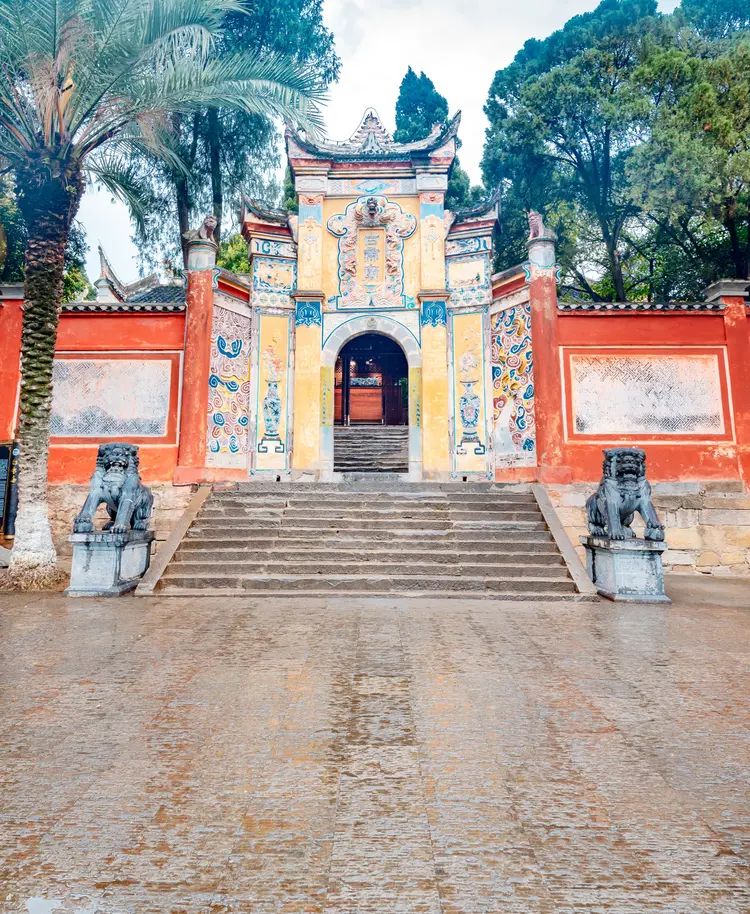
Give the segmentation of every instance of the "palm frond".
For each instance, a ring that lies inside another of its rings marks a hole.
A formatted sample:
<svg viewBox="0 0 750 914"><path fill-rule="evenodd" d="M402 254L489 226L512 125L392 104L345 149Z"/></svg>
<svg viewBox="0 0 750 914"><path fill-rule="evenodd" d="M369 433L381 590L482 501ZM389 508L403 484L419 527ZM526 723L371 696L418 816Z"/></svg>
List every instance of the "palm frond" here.
<svg viewBox="0 0 750 914"><path fill-rule="evenodd" d="M114 196L126 204L130 212L138 232L144 233L146 228L146 216L152 202L151 196L147 188L140 180L135 167L126 160L114 154L91 155L86 163L87 176L92 182L100 184Z"/></svg>

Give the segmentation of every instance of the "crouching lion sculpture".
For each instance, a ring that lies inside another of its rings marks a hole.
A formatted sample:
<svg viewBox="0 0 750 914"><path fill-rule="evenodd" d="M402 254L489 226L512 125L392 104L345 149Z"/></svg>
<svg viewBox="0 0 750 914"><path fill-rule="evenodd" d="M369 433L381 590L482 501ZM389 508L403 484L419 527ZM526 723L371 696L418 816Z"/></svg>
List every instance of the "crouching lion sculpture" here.
<svg viewBox="0 0 750 914"><path fill-rule="evenodd" d="M73 529L75 533L85 533L94 531L93 518L100 504L104 503L111 521L104 525L103 530L115 533L126 533L131 527L135 530L148 530L153 504L153 494L141 481L138 469L138 446L125 443L108 443L99 446L95 470L90 481L90 490L83 507L75 519Z"/></svg>
<svg viewBox="0 0 750 914"><path fill-rule="evenodd" d="M603 477L596 492L590 496L586 503L588 527L591 535L607 536L615 540L629 539L636 536L630 526L637 511L645 521L644 539L652 541L664 541L664 526L661 524L651 501L651 487L646 478L645 466L646 456L644 451L636 448L615 448L604 451Z"/></svg>

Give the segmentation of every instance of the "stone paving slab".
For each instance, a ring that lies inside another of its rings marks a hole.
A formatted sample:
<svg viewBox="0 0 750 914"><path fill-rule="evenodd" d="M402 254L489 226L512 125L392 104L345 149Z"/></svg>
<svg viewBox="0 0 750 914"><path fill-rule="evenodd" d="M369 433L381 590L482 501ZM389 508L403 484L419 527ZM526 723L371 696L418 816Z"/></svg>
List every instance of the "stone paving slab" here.
<svg viewBox="0 0 750 914"><path fill-rule="evenodd" d="M748 914L750 901L750 586L748 582L671 578L672 606L392 599L123 598L118 600L77 600L55 596L0 595L0 911L73 914L480 914Z"/></svg>

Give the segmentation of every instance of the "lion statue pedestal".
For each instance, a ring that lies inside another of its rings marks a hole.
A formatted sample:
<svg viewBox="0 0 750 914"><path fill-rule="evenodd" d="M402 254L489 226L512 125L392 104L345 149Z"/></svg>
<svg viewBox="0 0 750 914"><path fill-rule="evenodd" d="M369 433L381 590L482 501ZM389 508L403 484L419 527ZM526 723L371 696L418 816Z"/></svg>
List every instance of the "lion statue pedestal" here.
<svg viewBox="0 0 750 914"><path fill-rule="evenodd" d="M72 596L100 596L119 595L135 588L150 565L151 546L156 533L148 529L153 505L153 495L141 481L138 469L138 447L132 444L110 443L99 446L95 471L90 480L90 490L85 503L75 520L69 541L74 545L70 584L65 593ZM94 531L94 516L100 504L105 504L110 520L101 531Z"/></svg>
<svg viewBox="0 0 750 914"><path fill-rule="evenodd" d="M651 488L646 478L646 454L638 448L616 448L604 451L603 477L597 490L586 502L589 535L579 538L586 550L587 570L600 595L615 601L650 603L671 602L664 592L662 554L667 548L664 538L664 530L651 501ZM636 513L640 514L645 524L644 537L638 539L630 526Z"/></svg>

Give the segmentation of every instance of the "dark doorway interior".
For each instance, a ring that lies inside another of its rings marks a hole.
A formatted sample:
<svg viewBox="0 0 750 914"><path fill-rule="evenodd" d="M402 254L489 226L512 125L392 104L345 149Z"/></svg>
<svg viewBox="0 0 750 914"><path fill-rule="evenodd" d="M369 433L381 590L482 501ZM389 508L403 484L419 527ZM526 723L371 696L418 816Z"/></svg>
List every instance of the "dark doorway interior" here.
<svg viewBox="0 0 750 914"><path fill-rule="evenodd" d="M335 422L340 425L364 424L408 425L408 367L405 355L398 343L384 335L372 333L362 335L351 340L341 349L335 365Z"/></svg>

